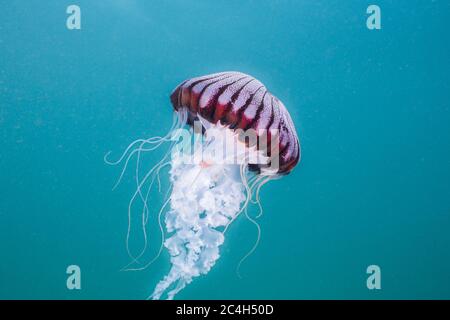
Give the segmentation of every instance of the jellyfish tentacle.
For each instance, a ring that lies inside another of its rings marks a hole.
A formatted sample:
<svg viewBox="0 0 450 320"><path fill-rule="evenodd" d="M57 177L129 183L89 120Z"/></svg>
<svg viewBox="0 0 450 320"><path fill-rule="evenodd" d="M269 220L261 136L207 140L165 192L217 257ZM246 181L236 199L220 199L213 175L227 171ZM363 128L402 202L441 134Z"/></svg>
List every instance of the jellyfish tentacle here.
<svg viewBox="0 0 450 320"><path fill-rule="evenodd" d="M246 192L246 198L242 207L236 214L234 217L230 219L228 223L225 227L222 233L225 234L231 224L247 207L250 201L250 197L251 197L250 191L246 177L245 172L247 168L248 164L244 161L240 166L240 174L241 180L245 188Z"/></svg>
<svg viewBox="0 0 450 320"><path fill-rule="evenodd" d="M251 196L252 195L250 200L252 204L257 204L256 198L255 200L253 199L255 194L255 198L256 196L255 191L257 190L257 186L263 178L263 177L257 175L255 176L250 178L249 180L249 184L251 192Z"/></svg>
<svg viewBox="0 0 450 320"><path fill-rule="evenodd" d="M116 165L122 162L125 158L131 149L132 150L134 149L133 148L136 144L140 143L144 143L155 144L162 142L168 141L170 140L166 137L154 136L146 139L140 138L133 141L128 145L122 153L120 157L115 161L111 161L107 159L108 157L112 152L113 151L109 151L105 154L104 158L104 162L109 165Z"/></svg>
<svg viewBox="0 0 450 320"><path fill-rule="evenodd" d="M254 186L255 190L255 200L252 202L257 205L259 209L259 214L255 217L258 218L263 215L263 209L261 204L259 195L260 189L268 180L265 177L261 177L261 179L258 179L255 184Z"/></svg>
<svg viewBox="0 0 450 320"><path fill-rule="evenodd" d="M259 244L261 236L261 228L259 224L251 217L249 215L247 210L245 210L245 215L248 220L255 225L255 226L257 230L257 238L252 248L246 253L244 257L241 258L236 269L236 272L239 278L243 278L242 277L240 273L240 269L242 264L250 255L254 253Z"/></svg>
<svg viewBox="0 0 450 320"><path fill-rule="evenodd" d="M142 144L137 148L131 151L126 160L121 173L117 182L113 189L119 184L128 166L128 164L132 156L136 153L138 154L137 158L135 175L137 187L135 192L130 200L128 208L128 223L126 239L126 249L129 256L132 260L129 265L135 263L139 263L138 259L145 253L147 247L146 216L150 211L147 204L147 195L144 200L142 193L143 186L147 181L150 176L152 176L152 180L148 188L147 193L149 193L154 181L154 175L155 169L158 174L165 161L172 151L175 144L173 140L173 131L184 126L186 123L187 116L186 112L181 112L179 113L174 113L174 120L171 129L164 137L155 137L147 139L139 139L133 142L122 156L117 163L119 163L124 159L125 155L139 140ZM131 232L131 208L137 195L139 197L144 205L142 216L142 225L144 240L144 246L137 256L132 255L129 243ZM164 156L145 176L140 182L139 178L140 176L139 171L140 155L142 151L146 152L155 150L162 144L168 141L172 141L169 149ZM142 148L146 143L155 144L149 148Z"/></svg>
<svg viewBox="0 0 450 320"><path fill-rule="evenodd" d="M161 192L161 186L160 171L162 168L168 165L170 165L170 161L167 161L166 163L161 166L160 167L157 171L157 175L158 187L159 192Z"/></svg>
<svg viewBox="0 0 450 320"><path fill-rule="evenodd" d="M158 225L160 232L161 237L161 241L159 249L157 253L148 263L138 270L143 270L147 268L157 260L160 256L162 252L164 246L165 238L165 234L162 223L162 216L164 212L165 207L169 204L171 199L169 196L169 194L171 190L171 188L169 188L167 193L165 197L166 199L158 214Z"/></svg>
<svg viewBox="0 0 450 320"><path fill-rule="evenodd" d="M251 192L253 192L252 188L253 190L256 186L255 198L255 202L252 202L259 206L259 214L254 218L250 217L246 208L245 215L248 220L256 226L257 232L257 238L253 246L250 250L240 261L238 265L236 270L239 277L241 278L240 272L240 268L242 264L250 255L254 253L258 246L261 238L261 228L255 219L257 219L262 216L263 212L262 206L260 202L260 191L263 186L268 182L275 178L272 176L263 176L256 179L253 184L250 188Z"/></svg>
<svg viewBox="0 0 450 320"><path fill-rule="evenodd" d="M117 187L120 183L125 173L129 162L135 153L140 154L140 152L144 151L145 152L152 151L158 148L164 141L161 140L156 143L156 145L149 148L142 148L143 144L149 143L148 140L144 140L139 148L132 150L130 154L129 154L121 171L121 173L116 183L113 188L113 190L117 188ZM154 142L149 142L152 143Z"/></svg>
<svg viewBox="0 0 450 320"><path fill-rule="evenodd" d="M147 234L145 226L146 226L145 221L145 217L148 213L148 207L146 202L141 192L139 190L139 195L143 203L142 222L142 229L144 240L144 245L142 250L141 251L135 258L136 262L142 256L145 251L147 247ZM139 150L136 161L135 178L136 184L138 187L139 183L139 178L140 176L139 171L141 154L141 150ZM151 184L148 188L147 192L149 192L151 188ZM141 146L142 148L142 143Z"/></svg>
<svg viewBox="0 0 450 320"><path fill-rule="evenodd" d="M106 158L112 153L112 151L108 151L105 155L104 158L104 162L108 164L109 165L116 165L120 163L125 157L128 153L134 146L134 145L138 143L147 140L145 139L139 138L141 139L137 139L130 143L119 158L119 159L115 161L111 161Z"/></svg>
<svg viewBox="0 0 450 320"><path fill-rule="evenodd" d="M129 268L135 261L130 262L130 263L123 268L122 271L139 271L144 270L147 268L157 260L162 252L164 244L165 239L165 235L161 220L162 214L163 213L166 206L167 206L171 199L170 198L166 200L166 201L161 208L158 215L158 222L161 235L161 244L157 254L156 255L152 260L145 265L141 267L137 268Z"/></svg>
<svg viewBox="0 0 450 320"><path fill-rule="evenodd" d="M158 179L158 191L161 192L161 184L159 175L162 168L168 165L170 165L170 160L159 166L159 167L156 171L156 175L154 175L152 176L152 180L150 184L150 186L147 190L146 195L144 201L146 203L148 203L148 200L151 189L151 187L153 184L155 179ZM145 224L149 223L148 222L148 216L149 210L147 210L147 214L145 220ZM167 193L166 196L163 198L165 199L164 202L167 198ZM170 188L167 190L170 191Z"/></svg>
<svg viewBox="0 0 450 320"><path fill-rule="evenodd" d="M183 117L184 116L174 113L174 117L172 125L167 134L163 137L158 136L152 137L145 139L137 139L130 143L119 158L119 159L115 161L111 161L106 158L111 154L111 151L107 152L104 157L104 162L110 165L118 165L126 158L125 164L117 181L113 188L113 190L117 187L121 180L126 170L128 163L131 158L136 152L145 151L152 151L158 148L162 143L167 142L171 140L172 131L179 127L184 126L186 121ZM156 145L150 148L144 149L145 144L154 144ZM138 149L134 148L137 143L141 143Z"/></svg>
<svg viewBox="0 0 450 320"><path fill-rule="evenodd" d="M131 209L135 199L141 191L141 189L148 179L157 169L166 159L170 153L170 150L173 148L174 142L173 142L170 149L162 159L150 170L147 173L137 187L137 188L129 202L128 209L128 225L126 239L126 246L128 254L129 255L131 259L135 260L135 258L131 253L130 246L129 248L129 243L131 231Z"/></svg>
<svg viewBox="0 0 450 320"><path fill-rule="evenodd" d="M240 272L240 268L242 264L256 249L260 241L261 229L259 225L254 219L249 216L246 204L243 208L245 213L246 218L256 226L257 230L257 239L255 243L248 253L240 260L236 269L236 272L239 278L241 278ZM245 174L245 169L249 169L247 168L249 167L241 165L241 171L240 169L242 182L246 190L247 196L246 203L247 205L250 198L251 200L252 195L252 191L248 183L247 178Z"/></svg>
<svg viewBox="0 0 450 320"><path fill-rule="evenodd" d="M263 208L261 204L260 196L260 192L262 187L269 182L273 180L273 178L272 176L268 176L263 179L259 183L256 188L256 195L255 193L256 204L258 205L259 209L259 214L255 217L256 219L260 218L263 214Z"/></svg>
<svg viewBox="0 0 450 320"><path fill-rule="evenodd" d="M152 179L147 189L145 199L140 190L139 195L143 204L143 208L141 217L142 221L142 229L144 240L144 245L139 254L135 258L136 262L146 252L147 246L147 233L146 228L148 217L150 210L148 206L148 200L149 194L152 188L156 175L158 175L158 181L159 179L159 172L161 168L171 162L167 162L157 166L156 170L156 174L152 174ZM139 165L140 155L139 153L136 165L136 181L137 187L139 184ZM170 150L166 153L168 153L172 150Z"/></svg>
<svg viewBox="0 0 450 320"><path fill-rule="evenodd" d="M149 171L141 182L137 187L137 189L130 202L134 201L135 196L140 193L140 190L142 186L151 175L152 179L148 187L146 195L144 199L142 199L147 212L148 214L149 210L147 203L150 191L152 187L156 176L157 176L159 180L159 173L161 168L169 164L171 160L164 162L171 153L176 142L172 142L171 146L162 159ZM170 199L169 198L163 206L161 210L165 207ZM148 217L146 219L144 216L144 228L146 224ZM145 251L140 254L141 257ZM158 214L160 215L162 211ZM160 184L160 180L158 183ZM162 230L162 226L160 229Z"/></svg>

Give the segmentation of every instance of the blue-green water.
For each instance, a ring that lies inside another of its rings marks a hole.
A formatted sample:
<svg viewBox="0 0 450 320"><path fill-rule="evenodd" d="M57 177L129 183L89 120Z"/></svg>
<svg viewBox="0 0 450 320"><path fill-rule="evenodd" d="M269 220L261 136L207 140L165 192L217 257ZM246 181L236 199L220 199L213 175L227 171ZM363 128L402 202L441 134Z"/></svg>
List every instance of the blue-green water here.
<svg viewBox="0 0 450 320"><path fill-rule="evenodd" d="M235 271L240 258L251 248L257 234L254 226L242 217L233 224L222 248L222 256L208 275L197 279L176 297L186 299L215 298L450 298L450 45L447 37L450 1L376 1L382 12L382 30L369 31L366 27L368 1L188 1L88 0L11 1L0 4L0 298L125 299L145 299L169 268L167 253L144 272L119 272L129 260L125 247L127 202L133 191L133 172L128 172L120 188L110 191L121 169L105 166L102 156L111 149L116 156L135 138L165 134L173 121L168 96L175 86L185 78L226 70L238 70L255 76L286 104L296 125L302 143L302 162L291 174L268 185L262 191L263 216L259 220L263 233L257 251L242 265L240 280ZM66 287L66 266L78 264L82 272L82 290L69 291ZM79 4L82 14L82 30L66 29L66 7L71 4ZM372 264L380 265L382 289L370 291L366 286L366 267ZM160 244L156 229L150 235L150 256ZM155 162L165 153L161 148L147 159ZM156 210L161 199L155 199Z"/></svg>

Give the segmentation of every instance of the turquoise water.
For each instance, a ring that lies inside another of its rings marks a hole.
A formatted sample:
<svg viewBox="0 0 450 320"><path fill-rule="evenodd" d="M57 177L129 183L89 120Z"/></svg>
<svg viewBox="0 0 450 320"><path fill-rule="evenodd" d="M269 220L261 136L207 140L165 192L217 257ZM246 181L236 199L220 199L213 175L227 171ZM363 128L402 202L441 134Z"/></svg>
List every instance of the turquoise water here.
<svg viewBox="0 0 450 320"><path fill-rule="evenodd" d="M237 1L163 1L111 0L10 1L1 5L0 36L0 298L117 299L145 299L169 268L167 253L143 272L119 272L129 261L125 246L128 201L134 189L132 169L116 191L110 191L121 169L105 165L102 158L109 149L115 157L135 138L165 134L173 121L168 95L185 78L226 70L238 70L255 76L285 103L296 125L302 143L302 162L290 175L269 184L262 191L263 216L259 220L263 232L258 249L241 267L242 280L236 274L236 265L254 243L257 231L243 216L232 225L217 264L208 275L197 279L176 297L181 299L258 298L276 299L333 298L450 298L450 83L450 45L447 37L450 1L375 1L382 9L382 29L371 31L366 28L366 8L372 1ZM82 30L66 29L66 7L72 3L81 6ZM80 265L82 290L66 289L66 266L73 264ZM382 290L366 289L366 267L373 264L380 265ZM160 244L156 226L150 227L149 260ZM149 165L161 158L165 150L161 149L146 158ZM162 196L154 194L154 208L159 208Z"/></svg>

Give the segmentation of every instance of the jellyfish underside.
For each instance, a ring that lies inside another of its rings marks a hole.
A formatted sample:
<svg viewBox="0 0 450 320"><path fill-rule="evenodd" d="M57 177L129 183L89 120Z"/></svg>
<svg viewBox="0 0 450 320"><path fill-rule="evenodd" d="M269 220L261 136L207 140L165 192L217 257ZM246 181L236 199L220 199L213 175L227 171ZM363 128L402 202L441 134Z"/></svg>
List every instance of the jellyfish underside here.
<svg viewBox="0 0 450 320"><path fill-rule="evenodd" d="M219 249L223 243L225 234L233 221L243 213L249 221L255 225L257 233L255 244L241 260L237 267L238 276L241 263L256 249L260 236L260 228L256 220L262 213L259 196L261 188L266 182L275 179L277 175L256 174L249 170L249 157L265 157L255 148L247 148L243 142L233 156L233 161L215 161L218 154L217 150L223 147L235 132L228 127L203 121L204 128L212 126L221 133L211 138L190 128L189 133L193 141L193 158L201 161L192 161L192 154L188 154L179 148L180 129L186 128L189 115L186 109L175 111L173 124L167 136L135 140L125 150L117 161L112 162L107 159L108 153L104 161L111 165L122 165L122 170L115 187L119 184L133 158L135 159L135 177L136 189L129 203L128 210L128 226L126 238L127 251L132 261L122 270L131 271L145 269L157 259L165 246L170 255L171 268L167 275L159 281L149 299L159 299L165 295L166 299L171 299L196 277L208 273L220 256ZM159 249L155 257L144 265L140 261L146 251L148 242L146 229L151 212L158 212L157 219L161 237ZM143 207L140 217L144 243L141 250L136 254L131 253L129 243L131 232L130 220L133 214L132 206L136 201L140 201ZM155 183L161 188L160 175L161 170L169 165L170 187L167 191L163 205L159 210L152 207L149 200L150 192ZM169 149L155 166L143 175L140 171L141 154L155 150L164 144L169 145ZM247 209L250 202L259 206L259 214L254 218L250 216Z"/></svg>

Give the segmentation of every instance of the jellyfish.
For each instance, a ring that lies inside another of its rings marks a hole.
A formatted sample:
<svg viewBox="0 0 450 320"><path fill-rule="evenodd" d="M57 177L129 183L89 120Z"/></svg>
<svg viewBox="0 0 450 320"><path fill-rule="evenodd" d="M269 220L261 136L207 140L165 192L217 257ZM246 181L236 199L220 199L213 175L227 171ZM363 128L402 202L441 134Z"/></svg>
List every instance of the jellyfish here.
<svg viewBox="0 0 450 320"><path fill-rule="evenodd" d="M107 163L113 165L124 164L116 186L120 182L130 162L135 159L135 176L136 188L128 207L129 222L133 213L133 204L138 200L142 205L141 217L144 244L139 254L131 253L129 243L131 230L129 224L126 240L127 250L132 260L125 270L142 270L155 261L165 248L170 256L170 270L156 285L149 299L172 299L195 278L208 273L220 257L220 247L224 242L227 229L239 216L244 215L257 228L257 238L253 247L241 260L240 264L256 249L260 236L260 227L256 220L263 213L260 201L260 188L268 182L289 174L300 161L300 145L294 124L284 104L266 89L262 83L253 77L240 72L222 72L188 79L177 86L169 97L174 110L173 125L166 136L135 140L125 150L118 160L113 162L108 159L109 153L104 157ZM157 255L144 266L139 260L147 248L146 226L152 211L156 213L160 234L160 245ZM164 167L169 167L170 186L161 207L155 211L149 200L150 191L156 181L161 188L160 173ZM140 172L142 154L155 150L164 144L169 144L168 150L159 162L144 174ZM259 207L259 214L252 218L247 209L251 202Z"/></svg>

